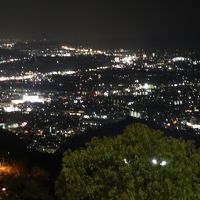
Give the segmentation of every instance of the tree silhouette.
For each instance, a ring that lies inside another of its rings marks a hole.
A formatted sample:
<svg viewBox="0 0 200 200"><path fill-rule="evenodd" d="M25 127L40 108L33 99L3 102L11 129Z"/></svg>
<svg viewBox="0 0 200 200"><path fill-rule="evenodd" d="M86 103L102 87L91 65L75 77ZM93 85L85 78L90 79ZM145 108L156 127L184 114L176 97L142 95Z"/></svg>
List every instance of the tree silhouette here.
<svg viewBox="0 0 200 200"><path fill-rule="evenodd" d="M86 145L86 148L73 152L69 151L64 154L62 169L55 185L55 189L58 200L99 199L139 200L179 200L200 199L200 152L191 141L184 141L164 136L160 131L151 129L144 125L140 124L129 125L125 130L124 134L120 135L113 139L111 138L94 139Z"/></svg>

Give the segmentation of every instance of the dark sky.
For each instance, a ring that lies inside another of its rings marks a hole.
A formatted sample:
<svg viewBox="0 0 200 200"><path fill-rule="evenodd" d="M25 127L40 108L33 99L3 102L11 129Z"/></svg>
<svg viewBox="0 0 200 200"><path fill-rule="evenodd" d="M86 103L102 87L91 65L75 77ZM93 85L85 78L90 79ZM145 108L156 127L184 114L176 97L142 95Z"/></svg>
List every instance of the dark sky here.
<svg viewBox="0 0 200 200"><path fill-rule="evenodd" d="M134 0L130 1L126 0L71 0L28 0L24 1L20 0L2 0L0 6L0 38L5 38L36 39L44 38L56 40L64 40L72 44L86 44L101 47L130 47L134 48L141 47L200 47L200 29L198 9L198 5L190 1L186 2L174 0L170 1L141 0L139 1Z"/></svg>

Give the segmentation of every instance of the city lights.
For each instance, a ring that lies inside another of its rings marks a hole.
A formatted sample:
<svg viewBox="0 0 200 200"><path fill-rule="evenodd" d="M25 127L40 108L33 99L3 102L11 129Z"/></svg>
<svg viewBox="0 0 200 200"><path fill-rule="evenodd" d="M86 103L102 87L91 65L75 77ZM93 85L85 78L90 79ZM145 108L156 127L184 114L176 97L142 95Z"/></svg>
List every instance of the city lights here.
<svg viewBox="0 0 200 200"><path fill-rule="evenodd" d="M7 112L16 112L21 110L17 107L13 106L7 106L9 107L4 107L4 111Z"/></svg>
<svg viewBox="0 0 200 200"><path fill-rule="evenodd" d="M12 103L16 105L18 104L22 104L26 102L35 103L45 103L43 102L48 101L47 99L45 100L44 98L40 97L37 95L23 95L22 99L12 100L11 101Z"/></svg>
<svg viewBox="0 0 200 200"><path fill-rule="evenodd" d="M1 91L0 112L1 116L0 127L5 130L9 130L23 138L28 137L33 134L31 141L27 144L27 148L50 152L54 152L66 138L74 134L80 134L89 128L95 129L105 124L114 122L125 119L130 116L138 120L145 120L165 129L187 131L192 128L195 134L200 134L199 103L200 99L199 92L199 87L200 83L198 75L200 60L189 52L183 54L179 52L174 53L158 51L135 51L122 49L118 50L96 50L91 48L77 47L75 48L64 43L56 46L44 46L42 49L33 47L22 50L24 56L18 57L14 56L9 57L3 56L0 59L0 73ZM154 165L164 166L167 165L167 161L154 159L150 162ZM48 127L53 120L55 126ZM51 142L48 140L47 133L51 136ZM32 66L27 66L26 63L33 62ZM191 71L195 68L195 74ZM47 66L41 64L45 62ZM12 65L17 63L16 67ZM167 77L174 77L170 79Z"/></svg>

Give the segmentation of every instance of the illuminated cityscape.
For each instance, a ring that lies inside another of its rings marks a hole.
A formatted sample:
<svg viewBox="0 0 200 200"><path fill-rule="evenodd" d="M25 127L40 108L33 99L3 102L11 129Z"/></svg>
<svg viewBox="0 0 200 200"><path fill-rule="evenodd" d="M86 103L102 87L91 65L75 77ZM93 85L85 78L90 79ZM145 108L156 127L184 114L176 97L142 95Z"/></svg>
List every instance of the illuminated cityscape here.
<svg viewBox="0 0 200 200"><path fill-rule="evenodd" d="M45 0L39 1L10 0L1 2L0 23L0 200L135 200L200 200L200 65L200 45L199 6L198 1L146 1L126 0L122 1L106 0L49 1Z"/></svg>
<svg viewBox="0 0 200 200"><path fill-rule="evenodd" d="M40 42L36 43L31 41L21 42L2 40L0 45L3 49L0 59L0 94L1 98L0 105L0 127L10 131L18 136L25 141L28 149L34 149L51 153L55 152L65 141L68 137L81 133L90 128L94 129L105 124L119 121L130 116L154 123L165 129L176 130L193 130L196 134L200 134L200 109L199 105L200 97L200 83L199 76L200 72L199 68L200 64L199 52L178 50L174 51L160 50L153 51L149 50L96 50L80 47L71 47L63 43Z"/></svg>

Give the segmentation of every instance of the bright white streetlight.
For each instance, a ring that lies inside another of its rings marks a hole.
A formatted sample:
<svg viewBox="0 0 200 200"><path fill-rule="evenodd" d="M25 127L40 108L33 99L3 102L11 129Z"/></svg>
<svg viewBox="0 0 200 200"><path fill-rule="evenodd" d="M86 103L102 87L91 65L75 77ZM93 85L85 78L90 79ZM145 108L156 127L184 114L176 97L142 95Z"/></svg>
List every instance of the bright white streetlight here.
<svg viewBox="0 0 200 200"><path fill-rule="evenodd" d="M166 166L168 164L166 160L161 160L163 161L158 160L155 158L154 157L151 161L152 164L155 165Z"/></svg>
<svg viewBox="0 0 200 200"><path fill-rule="evenodd" d="M167 161L163 160L160 164L162 166L166 166L167 165Z"/></svg>
<svg viewBox="0 0 200 200"><path fill-rule="evenodd" d="M157 159L152 159L151 161L153 165L157 165L158 163Z"/></svg>
<svg viewBox="0 0 200 200"><path fill-rule="evenodd" d="M126 158L124 158L124 162L125 164L129 164Z"/></svg>

